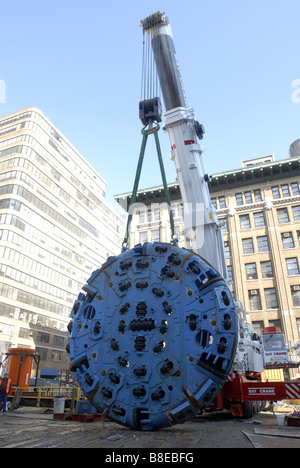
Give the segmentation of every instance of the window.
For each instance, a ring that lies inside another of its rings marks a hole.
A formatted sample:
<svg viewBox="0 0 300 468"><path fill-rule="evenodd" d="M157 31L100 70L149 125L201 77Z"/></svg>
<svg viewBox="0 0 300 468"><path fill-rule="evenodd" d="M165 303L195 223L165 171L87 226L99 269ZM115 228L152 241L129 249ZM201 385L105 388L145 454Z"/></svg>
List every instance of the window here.
<svg viewBox="0 0 300 468"><path fill-rule="evenodd" d="M265 226L265 223L264 212L258 212L253 214L254 218L255 227L261 227Z"/></svg>
<svg viewBox="0 0 300 468"><path fill-rule="evenodd" d="M272 326L278 328L281 333L282 331L282 329L281 320L269 320L269 326Z"/></svg>
<svg viewBox="0 0 300 468"><path fill-rule="evenodd" d="M294 308L295 307L300 307L300 285L294 285L296 286L291 286L291 291L293 303Z"/></svg>
<svg viewBox="0 0 300 468"><path fill-rule="evenodd" d="M160 209L158 208L157 207L154 211L154 219L157 221L161 220L160 219Z"/></svg>
<svg viewBox="0 0 300 468"><path fill-rule="evenodd" d="M211 201L213 206L217 211L217 203L216 198L212 198Z"/></svg>
<svg viewBox="0 0 300 468"><path fill-rule="evenodd" d="M47 356L48 350L44 348L36 347L36 353L38 353L41 358L42 361L46 361L47 360Z"/></svg>
<svg viewBox="0 0 300 468"><path fill-rule="evenodd" d="M240 226L242 230L249 229L251 228L249 215L247 214L245 215L241 215L240 218Z"/></svg>
<svg viewBox="0 0 300 468"><path fill-rule="evenodd" d="M290 196L289 189L289 188L288 184L283 185L281 186L282 192L283 197L286 198Z"/></svg>
<svg viewBox="0 0 300 468"><path fill-rule="evenodd" d="M230 282L233 282L233 270L231 265L228 265L227 268L228 278Z"/></svg>
<svg viewBox="0 0 300 468"><path fill-rule="evenodd" d="M31 336L31 332L32 333L30 329L22 328L20 328L18 336L21 338L28 339L30 339Z"/></svg>
<svg viewBox="0 0 300 468"><path fill-rule="evenodd" d="M230 246L229 242L224 242L224 248L225 256L226 258L230 258L231 257Z"/></svg>
<svg viewBox="0 0 300 468"><path fill-rule="evenodd" d="M293 232L284 232L286 233L282 233L281 235L283 247L283 249L290 249L295 247L293 238L292 233Z"/></svg>
<svg viewBox="0 0 300 468"><path fill-rule="evenodd" d="M242 193L238 193L234 196L236 197L236 204L239 205L243 205L243 198Z"/></svg>
<svg viewBox="0 0 300 468"><path fill-rule="evenodd" d="M297 326L298 330L298 335L300 339L300 318L297 318L296 321Z"/></svg>
<svg viewBox="0 0 300 468"><path fill-rule="evenodd" d="M257 276L257 272L256 263L250 263L245 265L247 280L253 280L258 278Z"/></svg>
<svg viewBox="0 0 300 468"><path fill-rule="evenodd" d="M252 195L251 191L248 191L244 193L245 197L246 204L251 204L252 202Z"/></svg>
<svg viewBox="0 0 300 468"><path fill-rule="evenodd" d="M139 235L139 239L140 243L148 242L147 241L148 235L147 231L143 231L145 232L140 232Z"/></svg>
<svg viewBox="0 0 300 468"><path fill-rule="evenodd" d="M288 223L289 221L289 217L287 208L279 208L281 209L277 209L277 213L278 219L279 224ZM300 219L300 211L299 213L299 221Z"/></svg>
<svg viewBox="0 0 300 468"><path fill-rule="evenodd" d="M300 206L293 206L292 209L294 220L295 221L300 221Z"/></svg>
<svg viewBox="0 0 300 468"><path fill-rule="evenodd" d="M157 230L152 230L151 233L151 242L159 242L160 240L160 231L159 229Z"/></svg>
<svg viewBox="0 0 300 468"><path fill-rule="evenodd" d="M262 321L254 321L253 320L252 325L256 334L260 336L261 335L264 328L264 322Z"/></svg>
<svg viewBox="0 0 300 468"><path fill-rule="evenodd" d="M37 335L37 341L43 343L49 343L50 338L50 334L41 332L39 331Z"/></svg>
<svg viewBox="0 0 300 468"><path fill-rule="evenodd" d="M152 212L153 211L149 210L147 212L147 221L150 222L152 221Z"/></svg>
<svg viewBox="0 0 300 468"><path fill-rule="evenodd" d="M296 257L294 258L286 258L287 271L289 276L294 275L298 275L299 273L298 261Z"/></svg>
<svg viewBox="0 0 300 468"><path fill-rule="evenodd" d="M254 253L253 239L252 238L248 238L246 239L242 239L243 249L244 254L250 254Z"/></svg>
<svg viewBox="0 0 300 468"><path fill-rule="evenodd" d="M220 196L219 199L219 205L220 209L226 208L225 198L224 196Z"/></svg>
<svg viewBox="0 0 300 468"><path fill-rule="evenodd" d="M299 188L299 186L297 182L295 183L291 183L291 188L293 196L297 196L300 195Z"/></svg>
<svg viewBox="0 0 300 468"><path fill-rule="evenodd" d="M273 274L272 262L270 261L263 261L262 263L261 261L261 266L262 278L264 279L269 278L273 278L274 275Z"/></svg>
<svg viewBox="0 0 300 468"><path fill-rule="evenodd" d="M278 308L278 304L276 290L275 288L268 288L264 290L266 291L265 292L266 308L269 309L276 309Z"/></svg>
<svg viewBox="0 0 300 468"><path fill-rule="evenodd" d="M53 337L53 345L64 346L64 337L55 335Z"/></svg>
<svg viewBox="0 0 300 468"><path fill-rule="evenodd" d="M257 202L261 201L262 199L261 194L261 190L259 189L255 190L254 191L254 201Z"/></svg>
<svg viewBox="0 0 300 468"><path fill-rule="evenodd" d="M261 252L265 252L269 251L268 239L267 236L259 236L261 237L257 237L258 247L258 251Z"/></svg>
<svg viewBox="0 0 300 468"><path fill-rule="evenodd" d="M139 222L140 224L145 223L145 212L143 211L139 213Z"/></svg>
<svg viewBox="0 0 300 468"><path fill-rule="evenodd" d="M62 362L62 353L60 351L52 350L51 353L51 361L56 362Z"/></svg>
<svg viewBox="0 0 300 468"><path fill-rule="evenodd" d="M275 199L279 199L280 197L279 188L277 185L276 187L272 187L273 198Z"/></svg>
<svg viewBox="0 0 300 468"><path fill-rule="evenodd" d="M256 290L251 290L248 292L249 298L250 307L250 311L262 310L259 290L255 289Z"/></svg>
<svg viewBox="0 0 300 468"><path fill-rule="evenodd" d="M219 220L220 224L220 227L222 231L222 233L227 233L228 231L228 227L227 218L220 218Z"/></svg>

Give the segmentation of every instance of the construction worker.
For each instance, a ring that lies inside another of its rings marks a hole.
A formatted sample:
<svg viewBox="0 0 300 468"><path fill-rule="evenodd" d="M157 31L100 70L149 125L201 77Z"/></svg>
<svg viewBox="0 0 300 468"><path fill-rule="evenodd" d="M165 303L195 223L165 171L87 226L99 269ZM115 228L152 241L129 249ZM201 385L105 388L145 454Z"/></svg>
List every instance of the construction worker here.
<svg viewBox="0 0 300 468"><path fill-rule="evenodd" d="M7 398L9 393L10 393L12 385L12 382L10 378L9 377L9 373L7 372L6 371L3 378L0 377L0 404L3 400L3 404L2 408L3 414L5 414L7 410Z"/></svg>

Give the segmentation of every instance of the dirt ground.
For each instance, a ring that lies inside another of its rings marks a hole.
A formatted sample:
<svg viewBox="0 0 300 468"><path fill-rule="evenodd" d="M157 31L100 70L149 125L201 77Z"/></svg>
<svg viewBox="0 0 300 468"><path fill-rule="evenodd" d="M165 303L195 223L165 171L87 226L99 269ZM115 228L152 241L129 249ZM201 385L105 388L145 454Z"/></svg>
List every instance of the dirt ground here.
<svg viewBox="0 0 300 468"><path fill-rule="evenodd" d="M279 426L276 413L270 412L257 414L250 420L242 420L234 419L229 412L211 414L200 416L187 423L156 431L142 432L128 429L111 422L85 422L58 420L54 419L53 414L45 414L45 409L29 408L20 408L11 413L0 414L0 448L84 448L121 449L171 449L182 450L187 453L203 448L300 448L300 427ZM118 454L117 449L113 453Z"/></svg>

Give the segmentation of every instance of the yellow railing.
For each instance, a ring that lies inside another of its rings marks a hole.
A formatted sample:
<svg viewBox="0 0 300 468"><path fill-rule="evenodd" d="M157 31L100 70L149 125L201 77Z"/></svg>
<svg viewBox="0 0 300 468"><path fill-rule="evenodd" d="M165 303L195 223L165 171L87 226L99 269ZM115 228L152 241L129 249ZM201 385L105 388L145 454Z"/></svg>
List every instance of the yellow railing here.
<svg viewBox="0 0 300 468"><path fill-rule="evenodd" d="M31 388L27 391L29 392L31 391L38 392L38 398L52 398L58 396L63 396L66 398L73 398L75 393L75 399L80 399L81 397L81 392L80 388L76 387L29 387Z"/></svg>
<svg viewBox="0 0 300 468"><path fill-rule="evenodd" d="M82 395L80 388L74 386L72 387L59 387L55 386L51 387L13 387L13 402L17 408L21 398L30 399L33 403L35 402L34 406L40 407L42 400L51 400L59 396L65 397L67 399L71 400L71 409L75 408L75 402L81 399L85 399Z"/></svg>

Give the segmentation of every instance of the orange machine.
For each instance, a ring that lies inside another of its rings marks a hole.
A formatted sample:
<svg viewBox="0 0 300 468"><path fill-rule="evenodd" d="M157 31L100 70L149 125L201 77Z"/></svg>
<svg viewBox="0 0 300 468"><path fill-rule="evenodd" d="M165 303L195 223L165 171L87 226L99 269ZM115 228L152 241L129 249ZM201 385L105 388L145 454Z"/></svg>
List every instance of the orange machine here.
<svg viewBox="0 0 300 468"><path fill-rule="evenodd" d="M9 376L12 381L12 391L14 392L16 387L21 387L26 390L29 388L32 366L34 358L35 353L35 349L23 348L10 348L8 351L7 368L7 372L9 372Z"/></svg>

